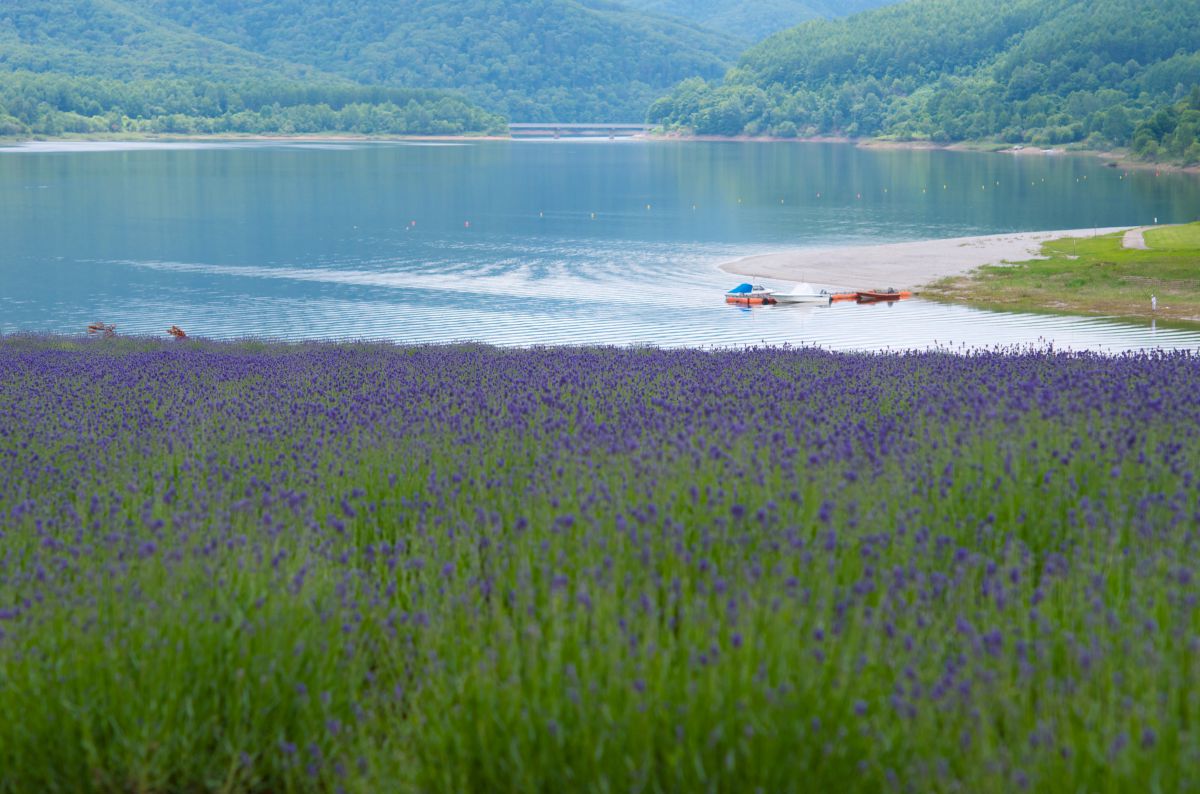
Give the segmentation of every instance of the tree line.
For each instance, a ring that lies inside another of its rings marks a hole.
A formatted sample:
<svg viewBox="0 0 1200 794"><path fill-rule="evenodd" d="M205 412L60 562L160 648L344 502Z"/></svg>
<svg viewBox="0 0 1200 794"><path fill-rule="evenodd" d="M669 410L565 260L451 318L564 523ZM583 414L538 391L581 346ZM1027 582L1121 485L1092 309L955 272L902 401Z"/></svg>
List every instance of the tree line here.
<svg viewBox="0 0 1200 794"><path fill-rule="evenodd" d="M73 133L282 134L337 132L376 134L439 135L481 133L506 134L506 120L447 92L354 85L306 85L252 81L237 83L217 83L193 79L169 79L126 81L25 72L0 73L0 135L54 136Z"/></svg>

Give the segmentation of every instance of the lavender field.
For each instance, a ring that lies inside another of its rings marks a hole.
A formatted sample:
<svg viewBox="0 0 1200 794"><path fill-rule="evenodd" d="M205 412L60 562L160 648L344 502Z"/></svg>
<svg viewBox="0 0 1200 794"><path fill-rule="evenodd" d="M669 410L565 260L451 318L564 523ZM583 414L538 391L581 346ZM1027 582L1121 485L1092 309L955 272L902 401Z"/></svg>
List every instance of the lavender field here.
<svg viewBox="0 0 1200 794"><path fill-rule="evenodd" d="M1185 353L1106 357L1039 351L862 355L791 349L736 351L178 342L0 337L0 791L859 792L1182 792L1200 789L1200 358Z"/></svg>

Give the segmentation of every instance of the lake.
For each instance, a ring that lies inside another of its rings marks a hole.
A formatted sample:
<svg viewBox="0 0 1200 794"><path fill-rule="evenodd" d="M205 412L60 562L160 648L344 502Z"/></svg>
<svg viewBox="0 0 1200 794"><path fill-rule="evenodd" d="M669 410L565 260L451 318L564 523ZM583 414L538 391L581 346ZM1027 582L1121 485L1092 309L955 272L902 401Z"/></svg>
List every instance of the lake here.
<svg viewBox="0 0 1200 794"><path fill-rule="evenodd" d="M1111 351L1156 347L1200 349L1200 333L1096 319L995 313L916 300L890 305L744 309L724 304L721 293L741 280L717 270L719 264L742 256L807 246L881 243L1004 232L1182 222L1200 216L1200 179L1184 174L1108 168L1099 158L857 148L843 144L564 140L455 142L39 144L0 148L0 332L37 331L78 334L93 319L114 323L122 334L162 334L171 323L205 337L363 338L413 342L476 340L505 345L580 343L733 346L766 343L866 350L1034 344Z"/></svg>

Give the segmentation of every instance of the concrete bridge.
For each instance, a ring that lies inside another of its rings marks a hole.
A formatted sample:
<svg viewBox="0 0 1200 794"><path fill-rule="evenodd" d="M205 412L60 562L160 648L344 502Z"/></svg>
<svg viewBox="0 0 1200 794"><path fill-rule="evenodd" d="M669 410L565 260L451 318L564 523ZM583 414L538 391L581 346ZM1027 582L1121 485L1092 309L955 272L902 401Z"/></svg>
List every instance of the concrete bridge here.
<svg viewBox="0 0 1200 794"><path fill-rule="evenodd" d="M555 138L566 137L631 137L647 133L652 126L643 124L595 123L575 123L533 122L531 123L510 123L509 128L511 137L551 137Z"/></svg>

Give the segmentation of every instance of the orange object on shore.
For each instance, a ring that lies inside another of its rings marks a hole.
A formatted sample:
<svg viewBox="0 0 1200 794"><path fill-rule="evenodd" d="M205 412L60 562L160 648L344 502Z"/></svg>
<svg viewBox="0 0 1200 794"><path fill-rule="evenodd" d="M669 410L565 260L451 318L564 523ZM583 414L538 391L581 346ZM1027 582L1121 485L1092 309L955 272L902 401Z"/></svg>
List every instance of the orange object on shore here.
<svg viewBox="0 0 1200 794"><path fill-rule="evenodd" d="M180 328L176 325L172 325L168 330L167 328L167 333L178 339L182 339L187 338L187 334Z"/></svg>
<svg viewBox="0 0 1200 794"><path fill-rule="evenodd" d="M102 333L106 337L111 337L115 336L115 332L116 326L112 324L107 324L101 321L97 321L87 325L87 334L94 334Z"/></svg>

